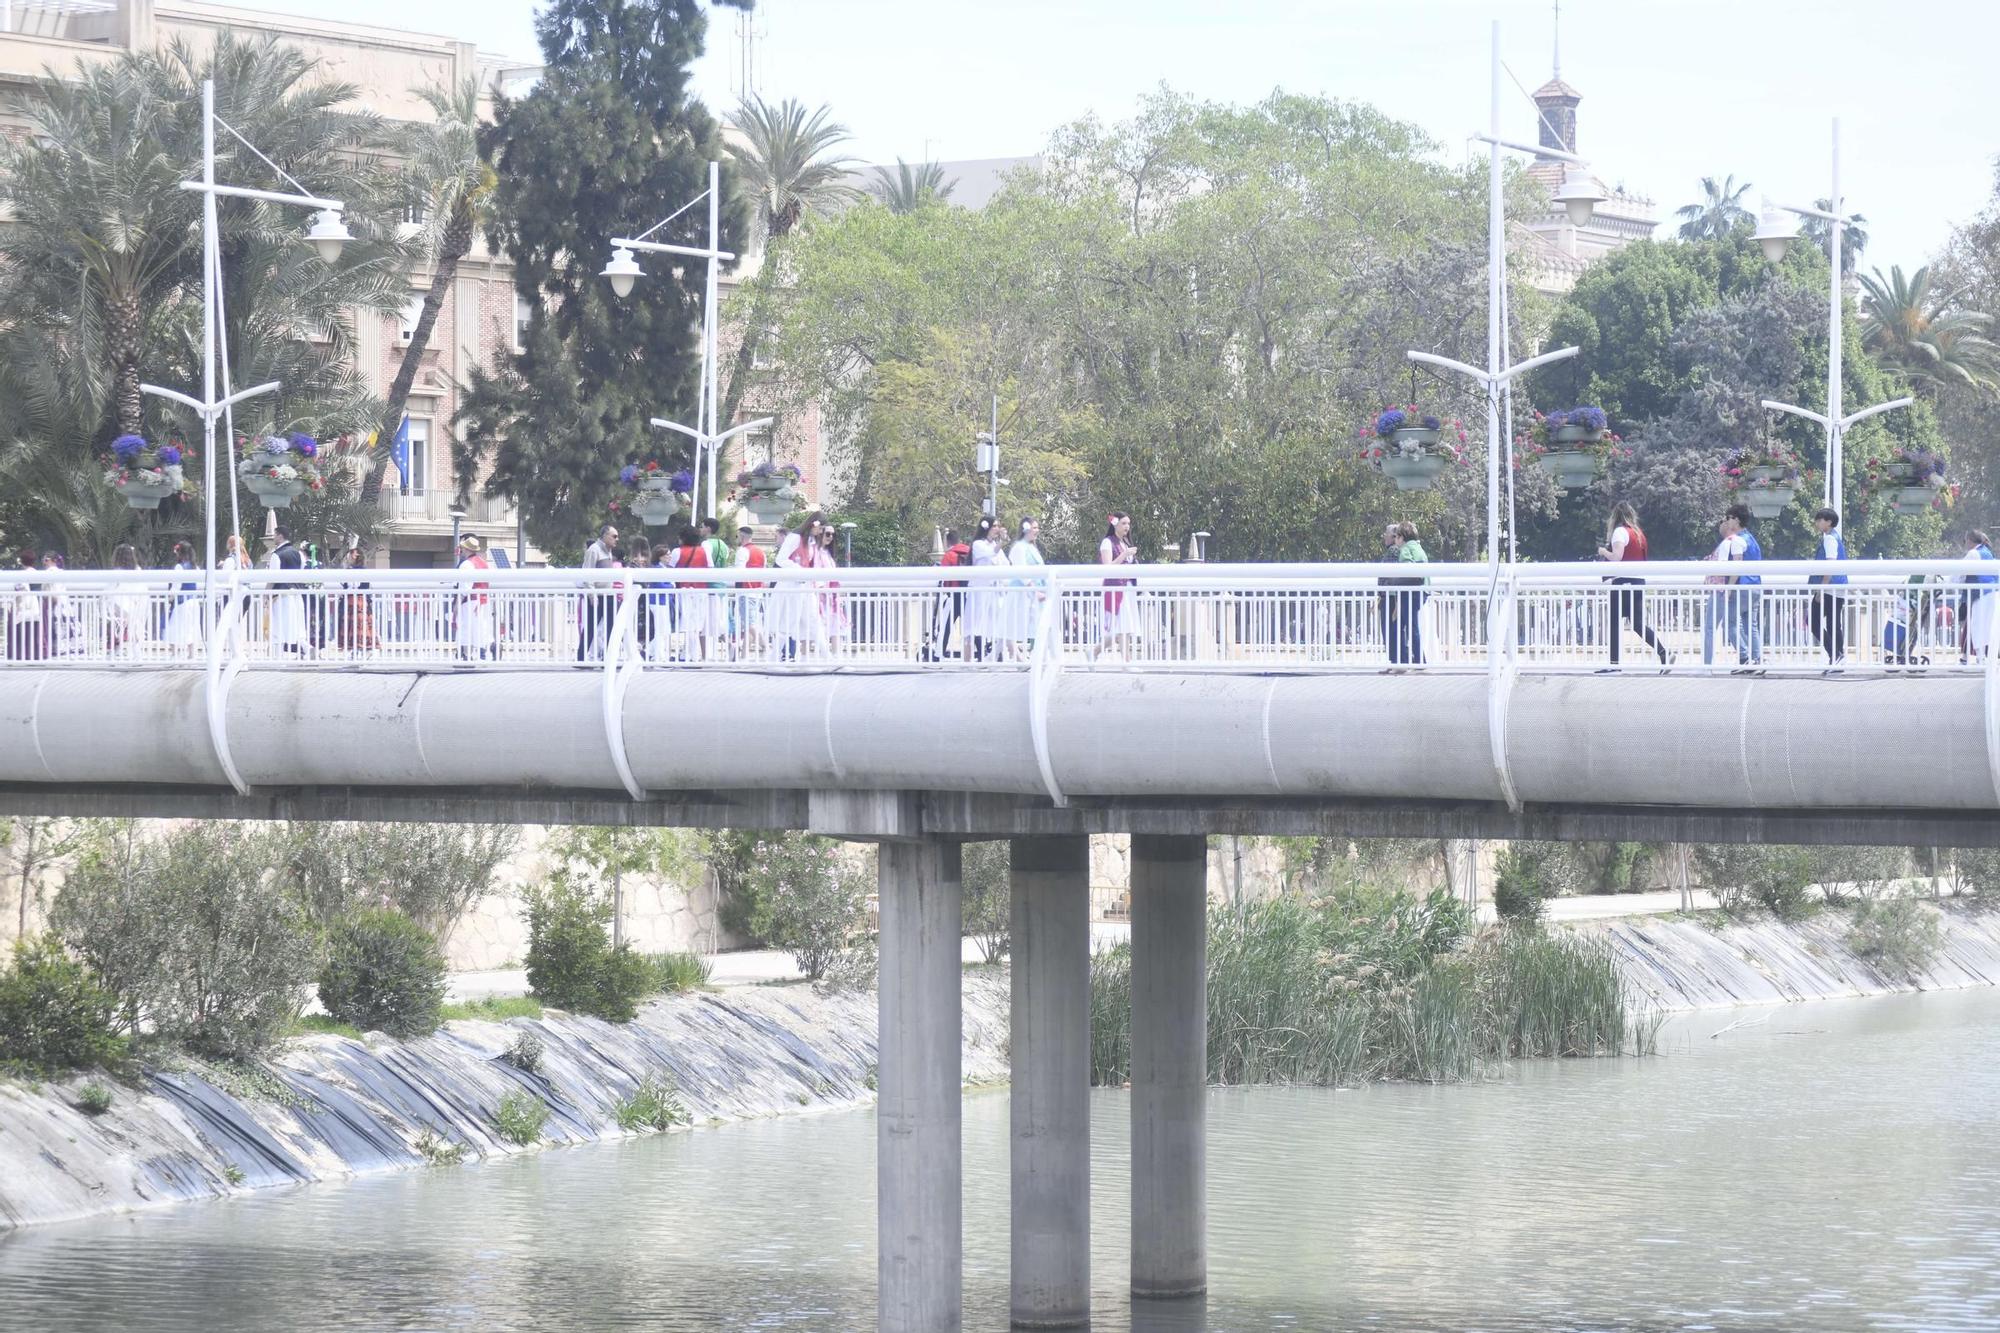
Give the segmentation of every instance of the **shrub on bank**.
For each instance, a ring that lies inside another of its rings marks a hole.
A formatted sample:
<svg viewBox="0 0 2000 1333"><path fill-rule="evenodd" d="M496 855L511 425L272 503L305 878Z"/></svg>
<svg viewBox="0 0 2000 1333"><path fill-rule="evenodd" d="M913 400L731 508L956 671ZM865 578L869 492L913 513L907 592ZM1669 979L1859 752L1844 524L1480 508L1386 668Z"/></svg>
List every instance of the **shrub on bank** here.
<svg viewBox="0 0 2000 1333"><path fill-rule="evenodd" d="M621 1100L614 1108L614 1118L620 1127L628 1132L659 1131L691 1123L691 1115L678 1097L678 1090L672 1078L663 1074L654 1074L644 1079L632 1095Z"/></svg>
<svg viewBox="0 0 2000 1333"><path fill-rule="evenodd" d="M1848 947L1884 975L1903 982L1913 982L1928 966L1943 945L1943 929L1936 913L1920 902L1905 898L1864 901L1855 908L1847 939Z"/></svg>
<svg viewBox="0 0 2000 1333"><path fill-rule="evenodd" d="M428 1035L437 1028L447 987L445 958L431 933L399 911L385 909L359 913L336 924L331 933L327 961L320 974L318 995L329 1016L366 1031L379 1030L401 1039Z"/></svg>
<svg viewBox="0 0 2000 1333"><path fill-rule="evenodd" d="M652 993L682 993L703 988L708 984L712 968L706 960L693 952L663 952L642 955L650 971L650 989Z"/></svg>
<svg viewBox="0 0 2000 1333"><path fill-rule="evenodd" d="M750 923L754 935L790 955L807 978L818 982L839 959L862 926L867 895L874 877L871 871L849 861L831 839L795 834L778 834L761 840L746 878L756 905Z"/></svg>
<svg viewBox="0 0 2000 1333"><path fill-rule="evenodd" d="M648 960L625 946L612 947L609 930L611 906L594 896L560 872L528 899L529 943L526 959L528 980L536 998L549 1005L618 1022L630 1021L636 1014L638 1002L654 990L655 970Z"/></svg>
<svg viewBox="0 0 2000 1333"><path fill-rule="evenodd" d="M538 1141L550 1113L547 1105L539 1099L526 1093L516 1092L505 1095L496 1108L493 1122L496 1132L504 1139L521 1147Z"/></svg>
<svg viewBox="0 0 2000 1333"><path fill-rule="evenodd" d="M15 942L10 965L0 966L0 1061L16 1061L45 1072L87 1067L117 1058L124 1046L114 1031L115 1002L85 965L69 954L55 936L48 934Z"/></svg>

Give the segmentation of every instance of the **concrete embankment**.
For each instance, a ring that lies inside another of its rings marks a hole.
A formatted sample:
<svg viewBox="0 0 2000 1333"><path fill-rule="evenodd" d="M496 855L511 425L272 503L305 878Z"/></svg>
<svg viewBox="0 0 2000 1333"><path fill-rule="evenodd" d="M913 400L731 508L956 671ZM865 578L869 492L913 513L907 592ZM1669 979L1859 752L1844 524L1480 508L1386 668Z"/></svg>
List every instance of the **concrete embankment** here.
<svg viewBox="0 0 2000 1333"><path fill-rule="evenodd" d="M684 995L651 1003L628 1025L558 1014L503 1023L458 1020L424 1040L363 1042L330 1035L295 1039L265 1065L270 1077L184 1066L146 1069L138 1087L113 1083L113 1108L93 1117L76 1106L83 1077L33 1086L0 1079L0 1229L418 1165L457 1145L469 1157L525 1151L500 1135L494 1119L504 1097L524 1092L548 1106L541 1145L620 1137L615 1106L650 1076L670 1076L695 1124L871 1103L878 1034L873 992L823 994L803 985ZM964 1076L969 1083L1001 1082L1007 1075L1007 988L1003 975L968 972L964 992ZM502 1058L524 1032L543 1044L537 1075Z"/></svg>
<svg viewBox="0 0 2000 1333"><path fill-rule="evenodd" d="M1605 938L1617 958L1632 996L1639 1004L1662 1012L1971 987L2000 983L2000 912L1921 903L1922 910L1937 913L1942 929L1942 945L1925 965L1904 976L1856 953L1849 940L1851 912L1834 908L1790 924L1766 917L1737 919L1710 912L1698 916L1634 917L1574 924L1565 928Z"/></svg>

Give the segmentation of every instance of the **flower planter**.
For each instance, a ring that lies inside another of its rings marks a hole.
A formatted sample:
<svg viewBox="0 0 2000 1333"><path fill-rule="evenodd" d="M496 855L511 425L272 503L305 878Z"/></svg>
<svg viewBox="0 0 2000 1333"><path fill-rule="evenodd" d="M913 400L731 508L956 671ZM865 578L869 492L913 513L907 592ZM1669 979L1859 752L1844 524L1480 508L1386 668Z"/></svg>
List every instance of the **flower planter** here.
<svg viewBox="0 0 2000 1333"><path fill-rule="evenodd" d="M244 486L268 509L288 509L293 500L305 492L306 482L302 479L277 479L262 473L240 474Z"/></svg>
<svg viewBox="0 0 2000 1333"><path fill-rule="evenodd" d="M1903 485L1891 492L1891 508L1897 515L1910 516L1921 515L1933 507L1938 495L1938 489L1928 485Z"/></svg>
<svg viewBox="0 0 2000 1333"><path fill-rule="evenodd" d="M688 495L671 490L667 481L663 479L656 482L643 483L630 503L630 510L648 526L668 526L678 516L688 511Z"/></svg>
<svg viewBox="0 0 2000 1333"><path fill-rule="evenodd" d="M1916 465L1908 462L1891 461L1883 463L1880 469L1881 478L1886 483L1897 486L1913 486L1916 482Z"/></svg>
<svg viewBox="0 0 2000 1333"><path fill-rule="evenodd" d="M1754 516L1763 519L1777 518L1792 503L1797 494L1796 473L1787 468L1760 464L1747 469L1739 495Z"/></svg>
<svg viewBox="0 0 2000 1333"><path fill-rule="evenodd" d="M146 511L157 510L163 500L177 494L181 488L178 476L164 475L147 476L133 475L122 481L114 482L114 486L132 510Z"/></svg>
<svg viewBox="0 0 2000 1333"><path fill-rule="evenodd" d="M1563 425L1550 432L1551 442L1562 443L1596 442L1602 439L1604 431L1578 425Z"/></svg>
<svg viewBox="0 0 2000 1333"><path fill-rule="evenodd" d="M1587 488L1595 481L1601 470L1603 459L1596 453L1584 450L1568 450L1552 449L1536 458L1540 467L1555 479L1557 485L1564 490Z"/></svg>
<svg viewBox="0 0 2000 1333"><path fill-rule="evenodd" d="M1449 466L1449 460L1442 455L1412 451L1408 453L1386 453L1379 462L1380 471L1392 480L1399 491L1422 491L1431 489L1436 479Z"/></svg>
<svg viewBox="0 0 2000 1333"><path fill-rule="evenodd" d="M1394 447L1407 454L1415 451L1421 447L1435 445L1441 437L1443 428L1403 427L1394 431L1390 437Z"/></svg>
<svg viewBox="0 0 2000 1333"><path fill-rule="evenodd" d="M763 491L748 487L740 502L758 524L767 525L779 524L794 511L796 496L787 485L782 492Z"/></svg>

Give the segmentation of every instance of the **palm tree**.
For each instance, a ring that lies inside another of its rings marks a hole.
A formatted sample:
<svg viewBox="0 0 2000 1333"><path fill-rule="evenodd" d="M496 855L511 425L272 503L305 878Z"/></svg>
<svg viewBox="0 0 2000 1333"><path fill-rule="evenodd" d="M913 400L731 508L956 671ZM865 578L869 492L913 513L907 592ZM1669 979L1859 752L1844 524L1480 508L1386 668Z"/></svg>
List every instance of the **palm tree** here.
<svg viewBox="0 0 2000 1333"><path fill-rule="evenodd" d="M847 182L853 159L831 153L850 136L845 126L830 120L830 108L823 106L810 113L794 98L773 107L753 94L738 106L735 123L749 141L749 152L731 150L739 165L745 191L754 198L752 226L767 245L784 239L807 214L833 212L860 197L860 192ZM717 420L729 424L740 409L758 349L768 329L767 289L759 285L733 362Z"/></svg>
<svg viewBox="0 0 2000 1333"><path fill-rule="evenodd" d="M399 366L385 398L377 428L378 447L371 454L360 494L364 502L377 503L390 457L386 443L396 435L444 301L452 289L458 269L485 220L497 180L479 145L479 81L475 76L452 88L425 88L418 93L433 114L433 121L403 126L393 137L393 146L403 159L396 192L402 201L404 216L421 227L412 244L429 262L432 274Z"/></svg>
<svg viewBox="0 0 2000 1333"><path fill-rule="evenodd" d="M1887 279L1879 269L1861 277L1861 327L1864 346L1884 364L1899 370L1915 382L1936 386L1953 385L1990 390L2000 385L2000 347L1985 335L1990 322L1987 315L1957 308L1954 294L1933 292L1929 267L1920 267L1907 279L1899 266L1893 266Z"/></svg>
<svg viewBox="0 0 2000 1333"><path fill-rule="evenodd" d="M831 212L859 197L859 190L846 182L853 159L831 153L851 137L844 126L829 119L830 109L824 105L809 114L799 101L788 99L774 107L753 94L737 107L736 124L750 143L747 154L731 150L740 167L745 191L755 199L753 223L761 240L777 240L788 234L806 212Z"/></svg>
<svg viewBox="0 0 2000 1333"><path fill-rule="evenodd" d="M1712 177L1702 177L1703 201L1678 208L1676 216L1683 219L1678 234L1683 241L1721 238L1754 220L1742 201L1752 186L1747 181L1738 186L1732 174L1719 181Z"/></svg>
<svg viewBox="0 0 2000 1333"><path fill-rule="evenodd" d="M1865 215L1855 214L1849 217L1842 228L1842 275L1850 275L1856 270L1860 256L1868 244L1869 236L1865 229L1867 221ZM1824 218L1805 216L1801 226L1801 235L1823 253L1827 251L1830 237L1830 223ZM1815 201L1814 206L1824 212L1832 212L1830 201L1823 198Z"/></svg>
<svg viewBox="0 0 2000 1333"><path fill-rule="evenodd" d="M894 173L882 165L871 168L875 178L868 187L871 193L894 214L913 214L928 205L947 203L956 185L956 179L946 180L941 165L934 162L925 162L914 168L899 158Z"/></svg>

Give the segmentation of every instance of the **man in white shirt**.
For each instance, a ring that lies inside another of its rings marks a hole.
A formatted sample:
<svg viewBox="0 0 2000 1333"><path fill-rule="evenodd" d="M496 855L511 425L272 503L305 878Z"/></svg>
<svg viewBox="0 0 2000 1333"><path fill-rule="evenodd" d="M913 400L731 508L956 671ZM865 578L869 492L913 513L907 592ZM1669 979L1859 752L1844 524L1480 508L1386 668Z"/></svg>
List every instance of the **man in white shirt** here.
<svg viewBox="0 0 2000 1333"><path fill-rule="evenodd" d="M608 590L598 591L599 585L591 585L592 590L584 592L579 600L579 642L577 652L577 661L592 660L601 656L603 643L607 636L614 612L614 596ZM586 549L581 566L585 570L613 567L618 558L618 533L614 525L607 523L601 527L596 539Z"/></svg>

